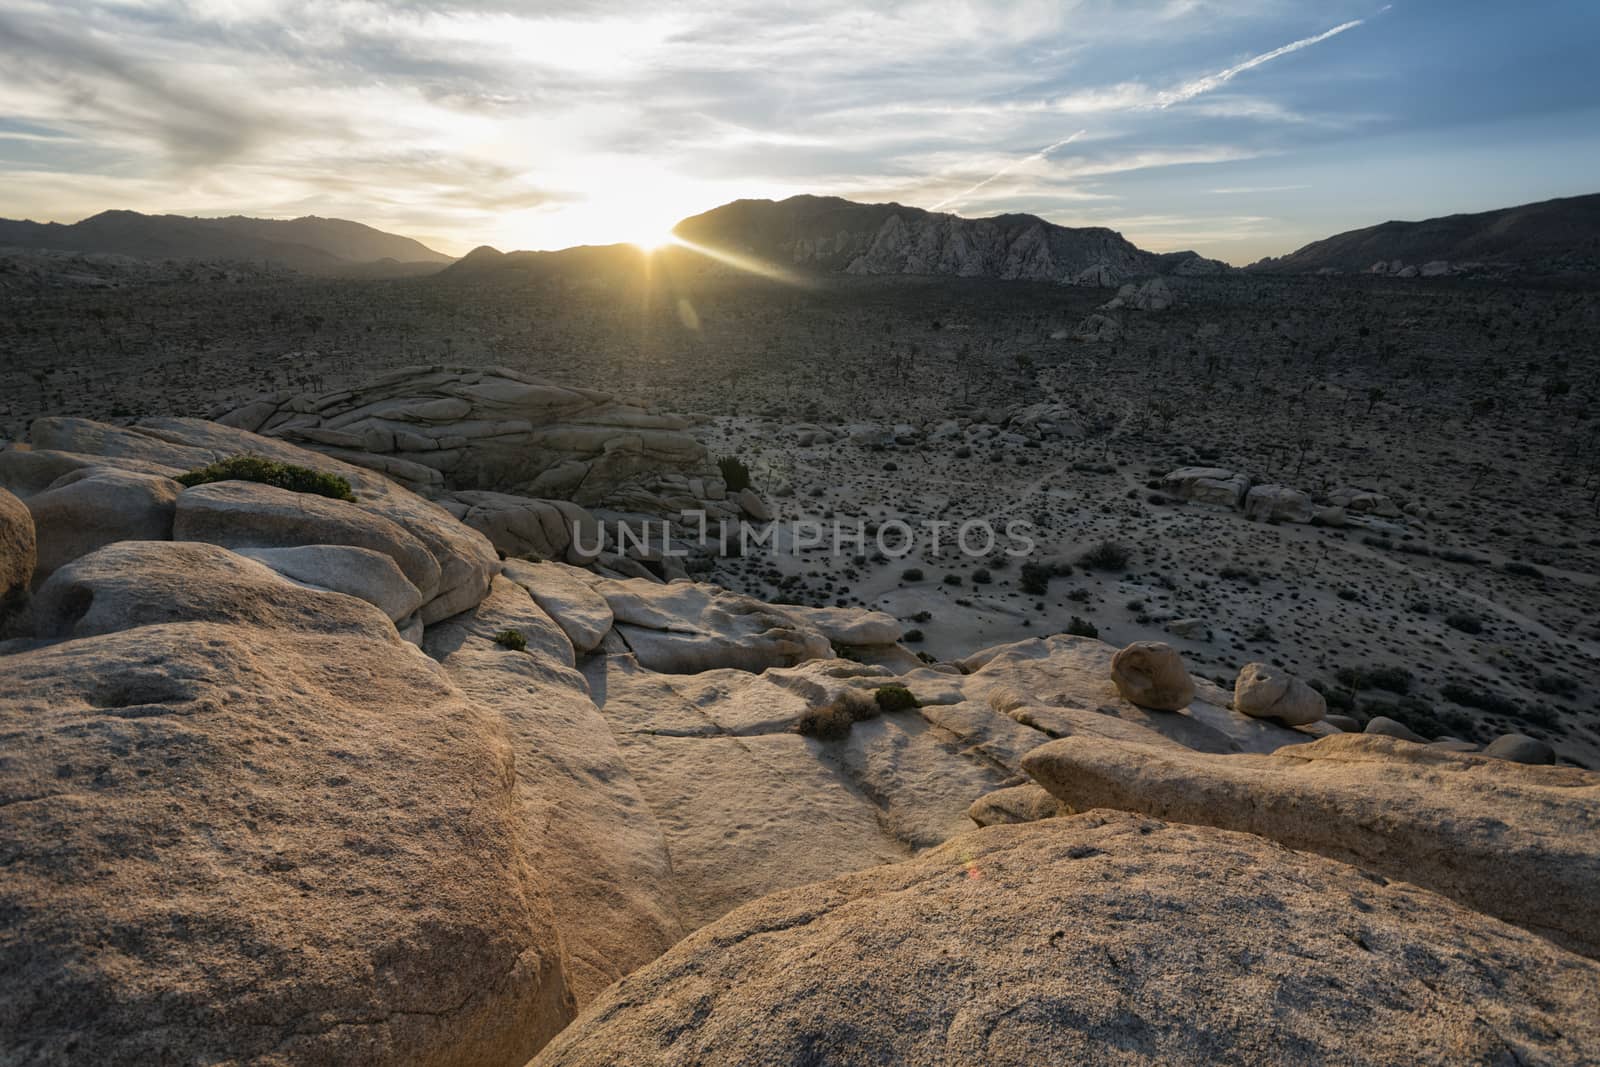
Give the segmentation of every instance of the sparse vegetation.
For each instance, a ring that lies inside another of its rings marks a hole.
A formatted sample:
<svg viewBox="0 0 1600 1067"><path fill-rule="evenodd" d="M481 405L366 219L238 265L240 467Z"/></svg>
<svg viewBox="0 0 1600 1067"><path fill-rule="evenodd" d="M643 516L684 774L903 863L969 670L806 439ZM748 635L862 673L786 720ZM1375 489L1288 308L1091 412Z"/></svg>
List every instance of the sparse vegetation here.
<svg viewBox="0 0 1600 1067"><path fill-rule="evenodd" d="M527 650L527 643L525 637L518 629L506 629L497 633L493 639L496 644L505 649L521 652Z"/></svg>
<svg viewBox="0 0 1600 1067"><path fill-rule="evenodd" d="M301 466L274 461L261 456L245 454L231 457L179 475L176 481L187 487L226 481L245 481L265 484L290 491L315 495L350 502L357 500L348 480L338 475Z"/></svg>

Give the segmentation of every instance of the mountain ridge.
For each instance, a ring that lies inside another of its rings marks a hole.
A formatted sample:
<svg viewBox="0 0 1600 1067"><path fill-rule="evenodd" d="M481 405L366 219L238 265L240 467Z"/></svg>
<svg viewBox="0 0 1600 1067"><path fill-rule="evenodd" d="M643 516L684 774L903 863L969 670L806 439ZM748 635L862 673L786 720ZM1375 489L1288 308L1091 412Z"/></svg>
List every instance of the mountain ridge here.
<svg viewBox="0 0 1600 1067"><path fill-rule="evenodd" d="M176 259L266 261L308 273L327 275L372 273L375 267L397 273L418 273L422 269L440 269L455 260L413 239L348 220L308 216L285 220L256 218L240 215L206 218L170 214L150 215L124 209L110 209L69 224L0 218L0 245L54 251L119 254L139 259Z"/></svg>
<svg viewBox="0 0 1600 1067"><path fill-rule="evenodd" d="M1481 212L1453 214L1415 221L1393 220L1339 233L1311 243L1281 257L1266 257L1244 269L1268 273L1362 272L1396 261L1414 266L1432 262L1459 263L1468 262L1536 269L1593 269L1600 264L1600 193L1582 196L1558 198Z"/></svg>

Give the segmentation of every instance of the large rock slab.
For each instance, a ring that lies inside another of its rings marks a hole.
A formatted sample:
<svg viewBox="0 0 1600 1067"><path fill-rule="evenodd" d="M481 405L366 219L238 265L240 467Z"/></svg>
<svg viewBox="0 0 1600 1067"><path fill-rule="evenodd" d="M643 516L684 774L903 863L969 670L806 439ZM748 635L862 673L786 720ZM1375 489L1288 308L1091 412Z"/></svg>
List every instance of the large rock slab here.
<svg viewBox="0 0 1600 1067"><path fill-rule="evenodd" d="M1177 469L1163 477L1163 488L1186 500L1230 508L1241 507L1252 482L1247 475L1227 469L1190 467Z"/></svg>
<svg viewBox="0 0 1600 1067"><path fill-rule="evenodd" d="M823 634L778 608L710 584L680 581L664 585L638 580L602 580L593 587L607 602L616 620L616 631L645 668L666 673L692 673L720 668L735 668L751 672L832 656L831 645Z"/></svg>
<svg viewBox="0 0 1600 1067"><path fill-rule="evenodd" d="M255 563L239 560L299 595L345 605L368 623L344 632L306 632L238 622L173 622L72 640L0 657L0 807L0 915L0 1029L7 1059L40 1063L520 1064L572 1016L559 937L544 890L521 848L513 750L499 724L451 685L441 669L399 639L380 612L352 598L297 589Z"/></svg>
<svg viewBox="0 0 1600 1067"><path fill-rule="evenodd" d="M603 546L603 530L599 520L585 508L566 500L543 500L481 490L457 492L440 500L441 506L457 515L463 523L484 534L499 553L507 557L562 561L574 564L589 563L598 557Z"/></svg>
<svg viewBox="0 0 1600 1067"><path fill-rule="evenodd" d="M389 556L368 548L340 545L318 544L285 548L241 548L238 554L263 564L293 581L314 587L353 596L372 604L397 624L413 614L422 606L422 595Z"/></svg>
<svg viewBox="0 0 1600 1067"><path fill-rule="evenodd" d="M591 689L633 775L668 842L678 906L686 929L693 929L760 895L905 857L909 848L884 828L879 805L826 751L830 746L793 732L793 722L833 690L849 685L850 665L813 663L792 671L773 670L758 676L728 669L693 675L662 675L642 668L633 656L614 655L595 659L586 667Z"/></svg>
<svg viewBox="0 0 1600 1067"><path fill-rule="evenodd" d="M504 575L525 589L544 612L560 626L579 653L587 653L598 647L612 627L615 619L609 605L580 574L584 573L555 562L533 563L517 560L506 560L503 566Z"/></svg>
<svg viewBox="0 0 1600 1067"><path fill-rule="evenodd" d="M361 509L399 525L431 553L439 572L437 584L420 614L430 622L469 608L483 595L500 566L495 551L483 535L459 522L452 514L372 471L274 439L198 419L152 418L127 428L78 419L53 417L35 420L31 429L35 447L53 449L56 465L109 465L149 473L176 474L243 453L339 474L349 482ZM26 451L10 449L0 454L0 477L9 469L4 461L14 453L26 456ZM79 463L84 455L93 458L95 463ZM25 472L29 465L16 460Z"/></svg>
<svg viewBox="0 0 1600 1067"><path fill-rule="evenodd" d="M534 1061L540 1066L790 1063L941 1065L964 1063L1019 1067L1048 1063L1313 1062L1586 1062L1600 1055L1600 964L1414 886L1386 882L1324 857L1293 852L1257 837L1118 814L1098 814L976 830L913 860L767 896L693 935L607 992Z"/></svg>
<svg viewBox="0 0 1600 1067"><path fill-rule="evenodd" d="M505 723L515 758L515 793L523 813L516 826L526 857L552 892L550 901L565 951L567 982L580 1007L612 982L659 955L683 935L666 842L582 676L571 668L572 650L563 633L516 583L497 577L487 597L474 608L427 629L423 649L439 660L458 688ZM522 634L529 648L524 653L503 648L493 638L507 629Z"/></svg>
<svg viewBox="0 0 1600 1067"><path fill-rule="evenodd" d="M63 475L47 489L31 496L27 503L38 532L40 550L37 574L40 581L61 566L107 544L122 541L170 540L180 484L167 477L106 467L85 467Z"/></svg>
<svg viewBox="0 0 1600 1067"><path fill-rule="evenodd" d="M29 509L6 489L0 489L0 619L10 612L26 595L31 583L36 563L36 547L35 528Z"/></svg>
<svg viewBox="0 0 1600 1067"><path fill-rule="evenodd" d="M384 472L417 490L492 490L526 497L568 499L587 506L610 502L669 512L706 506L693 491L690 479L723 485L708 451L689 432L687 419L647 409L597 390L569 388L503 368L415 366L385 374L359 388L320 394L277 394L218 415L220 423L288 441Z"/></svg>
<svg viewBox="0 0 1600 1067"><path fill-rule="evenodd" d="M207 542L229 548L279 548L312 545L337 545L365 548L388 556L425 599L432 599L439 590L440 570L434 557L420 541L392 520L347 502L251 482L225 481L188 488L179 496L173 530L175 540Z"/></svg>
<svg viewBox="0 0 1600 1067"><path fill-rule="evenodd" d="M154 624L187 621L217 622L312 633L358 633L382 641L395 632L375 610L352 597L307 588L289 581L264 565L217 546L201 543L124 541L109 545L60 568L37 590L33 605L34 629L40 639L55 639L106 634Z"/></svg>
<svg viewBox="0 0 1600 1067"><path fill-rule="evenodd" d="M1026 771L1072 809L1113 808L1250 833L1355 864L1385 876L1410 881L1594 957L1600 951L1600 775L1572 768L1529 766L1372 735L1339 734L1270 755L1216 756L1070 736L1035 750L1023 760Z"/></svg>

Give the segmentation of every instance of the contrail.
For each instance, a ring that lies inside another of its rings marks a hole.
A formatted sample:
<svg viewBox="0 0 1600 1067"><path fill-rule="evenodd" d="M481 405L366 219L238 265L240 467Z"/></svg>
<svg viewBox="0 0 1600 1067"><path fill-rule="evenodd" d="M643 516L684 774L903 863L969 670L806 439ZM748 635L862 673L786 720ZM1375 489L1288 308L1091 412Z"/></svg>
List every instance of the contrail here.
<svg viewBox="0 0 1600 1067"><path fill-rule="evenodd" d="M990 176L980 181L963 191L932 206L929 210L937 211L950 204L965 199L975 192L1020 167L1036 160L1042 159L1055 150L1072 142L1088 131L1080 130L1071 135L1048 146L1028 156L1012 162Z"/></svg>
<svg viewBox="0 0 1600 1067"><path fill-rule="evenodd" d="M1164 109L1216 89L1225 84L1239 74L1287 54L1312 46L1363 24L1364 18L1346 22L1320 34L1305 38L1256 56L1230 68L1186 84L1176 89L1158 94L1153 106L1157 109Z"/></svg>
<svg viewBox="0 0 1600 1067"><path fill-rule="evenodd" d="M1232 67L1185 84L1176 89L1159 93L1150 104L1135 105L1136 108L1163 110L1219 88L1240 74L1278 58L1314 45L1364 24L1365 19L1356 19L1341 24L1319 34L1304 38L1253 57ZM1012 163L963 191L936 204L930 210L936 210L968 198L972 194L1023 165L1043 158L1052 152L1084 135L1087 130L1079 130L1072 135ZM1379 13L1390 9L1386 5Z"/></svg>

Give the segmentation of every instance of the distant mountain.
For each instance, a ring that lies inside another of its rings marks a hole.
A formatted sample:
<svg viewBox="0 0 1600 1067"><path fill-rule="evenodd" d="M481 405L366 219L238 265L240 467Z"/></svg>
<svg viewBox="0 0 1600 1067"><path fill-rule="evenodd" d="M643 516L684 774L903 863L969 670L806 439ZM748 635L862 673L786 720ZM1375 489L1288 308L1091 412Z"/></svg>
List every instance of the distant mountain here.
<svg viewBox="0 0 1600 1067"><path fill-rule="evenodd" d="M679 237L697 244L752 255L772 262L861 275L941 275L1111 286L1133 276L1154 273L1168 265L1174 268L1200 258L1191 253L1165 257L1140 250L1114 230L1101 227L1067 228L1026 213L972 219L895 204L862 204L838 198L803 195L781 200L739 200L680 222L674 231ZM1213 261L1199 261L1207 265L1192 271L1210 273L1222 268Z"/></svg>
<svg viewBox="0 0 1600 1067"><path fill-rule="evenodd" d="M327 275L403 274L439 270L453 259L412 239L346 220L305 217L286 221L242 217L196 218L173 215L155 216L113 209L72 224L45 223L0 219L0 247L124 255L142 260L181 259L267 263L309 273Z"/></svg>
<svg viewBox="0 0 1600 1067"><path fill-rule="evenodd" d="M1388 271L1395 261L1418 267L1431 263L1476 263L1544 270L1600 269L1600 194L1547 201L1475 214L1458 214L1416 222L1393 221L1340 234L1313 243L1283 257L1264 259L1246 269L1276 273L1311 273L1321 271L1363 272L1382 262Z"/></svg>
<svg viewBox="0 0 1600 1067"><path fill-rule="evenodd" d="M1142 251L1111 229L1063 227L1023 213L976 220L894 204L862 204L838 198L803 195L780 201L742 199L681 221L672 232L689 245L738 255L785 268L862 275L921 275L1042 281L1112 287L1133 276L1157 273L1210 274L1229 268L1191 252L1156 254ZM520 277L571 271L593 273L635 265L641 253L632 245L585 246L553 252L500 252L486 246L467 255L440 276L458 278ZM686 257L684 249L667 249L666 255Z"/></svg>

